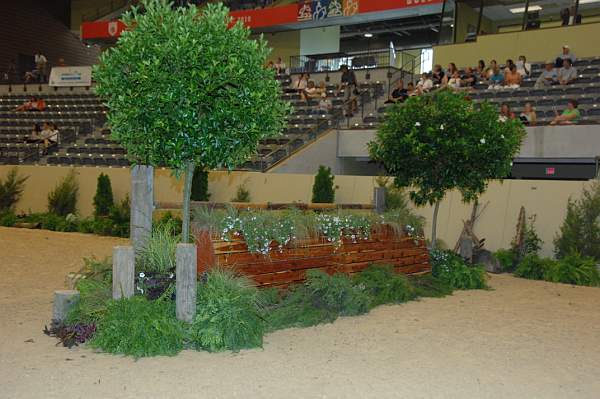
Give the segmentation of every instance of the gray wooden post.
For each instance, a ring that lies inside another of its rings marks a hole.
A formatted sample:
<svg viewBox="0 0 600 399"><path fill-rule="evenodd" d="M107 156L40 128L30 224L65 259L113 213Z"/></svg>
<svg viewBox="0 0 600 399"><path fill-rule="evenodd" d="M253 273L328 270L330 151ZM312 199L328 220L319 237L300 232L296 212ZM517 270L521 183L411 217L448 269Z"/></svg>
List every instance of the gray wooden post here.
<svg viewBox="0 0 600 399"><path fill-rule="evenodd" d="M176 313L177 319L182 320L189 323L193 322L196 311L197 279L197 250L195 244L178 244L176 251Z"/></svg>
<svg viewBox="0 0 600 399"><path fill-rule="evenodd" d="M80 293L76 290L60 290L54 292L53 313L52 320L59 321L64 321L66 318L70 309L76 304L80 297Z"/></svg>
<svg viewBox="0 0 600 399"><path fill-rule="evenodd" d="M375 187L374 190L374 204L375 212L379 214L384 213L385 211L386 205L385 201L386 187Z"/></svg>
<svg viewBox="0 0 600 399"><path fill-rule="evenodd" d="M113 299L129 298L134 295L135 254L132 246L117 246L113 248L113 282L112 286L113 290Z"/></svg>
<svg viewBox="0 0 600 399"><path fill-rule="evenodd" d="M153 184L153 173L154 171L152 166L136 165L131 168L131 205L130 228L130 240L136 252L139 252L144 247L146 242L152 231L152 218L154 207Z"/></svg>

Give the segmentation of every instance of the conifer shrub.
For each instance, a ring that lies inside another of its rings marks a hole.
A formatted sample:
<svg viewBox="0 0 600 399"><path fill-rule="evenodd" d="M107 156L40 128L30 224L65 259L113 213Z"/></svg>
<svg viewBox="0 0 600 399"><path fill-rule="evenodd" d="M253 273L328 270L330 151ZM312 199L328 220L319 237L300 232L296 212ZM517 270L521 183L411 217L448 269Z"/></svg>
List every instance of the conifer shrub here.
<svg viewBox="0 0 600 399"><path fill-rule="evenodd" d="M331 171L331 168L321 165L315 177L313 188L312 203L333 203L335 199L335 194L334 177Z"/></svg>
<svg viewBox="0 0 600 399"><path fill-rule="evenodd" d="M22 177L18 175L18 168L16 167L10 169L5 179L0 179L0 215L10 213L14 211L15 206L21 198L25 187L25 183L29 176Z"/></svg>
<svg viewBox="0 0 600 399"><path fill-rule="evenodd" d="M48 212L56 215L63 216L70 214L74 214L76 211L77 202L79 191L79 184L78 184L75 171L72 168L65 177L48 195Z"/></svg>
<svg viewBox="0 0 600 399"><path fill-rule="evenodd" d="M191 200L196 201L209 201L210 197L210 193L208 191L208 172L204 170L203 171L200 167L196 167L193 176L192 181L191 196Z"/></svg>
<svg viewBox="0 0 600 399"><path fill-rule="evenodd" d="M96 193L93 199L94 209L94 214L96 217L103 216L108 216L114 204L113 194L112 189L111 182L109 176L102 173L99 174L97 181L97 186Z"/></svg>
<svg viewBox="0 0 600 399"><path fill-rule="evenodd" d="M234 196L231 200L231 202L247 203L251 202L251 196L250 191L246 188L245 184L242 184L237 187L235 198Z"/></svg>

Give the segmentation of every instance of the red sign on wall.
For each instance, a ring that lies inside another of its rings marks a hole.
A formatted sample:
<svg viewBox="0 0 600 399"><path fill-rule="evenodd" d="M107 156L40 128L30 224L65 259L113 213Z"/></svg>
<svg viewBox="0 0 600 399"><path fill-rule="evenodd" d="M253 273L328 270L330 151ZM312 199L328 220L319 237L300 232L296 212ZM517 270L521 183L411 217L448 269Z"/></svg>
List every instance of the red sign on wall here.
<svg viewBox="0 0 600 399"><path fill-rule="evenodd" d="M81 40L92 39L106 39L115 38L119 37L122 31L125 30L126 26L123 22L119 21L98 21L94 22L85 22L81 24L80 29Z"/></svg>
<svg viewBox="0 0 600 399"><path fill-rule="evenodd" d="M230 13L234 20L240 20L247 26L251 28L257 28L270 26L283 25L297 22L296 18L298 7L297 3L285 6L251 10L234 11Z"/></svg>

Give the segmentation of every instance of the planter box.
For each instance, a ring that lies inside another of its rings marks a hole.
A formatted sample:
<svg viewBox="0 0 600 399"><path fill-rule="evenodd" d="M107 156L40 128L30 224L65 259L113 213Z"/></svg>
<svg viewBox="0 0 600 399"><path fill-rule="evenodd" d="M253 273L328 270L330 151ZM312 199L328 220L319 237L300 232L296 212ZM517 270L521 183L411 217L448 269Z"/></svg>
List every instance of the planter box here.
<svg viewBox="0 0 600 399"><path fill-rule="evenodd" d="M267 255L249 253L244 240L224 241L210 235L206 230L196 233L197 242L198 276L214 266L218 266L231 269L254 280L259 287L284 287L304 280L306 271L312 269L319 269L331 274L338 272L352 274L360 271L372 264L393 264L397 272L408 274L417 274L431 271L428 253L423 240L397 236L389 228L372 232L371 239L355 242L346 239L339 247L327 242L324 238L301 241L285 247L280 251L275 244L272 251Z"/></svg>

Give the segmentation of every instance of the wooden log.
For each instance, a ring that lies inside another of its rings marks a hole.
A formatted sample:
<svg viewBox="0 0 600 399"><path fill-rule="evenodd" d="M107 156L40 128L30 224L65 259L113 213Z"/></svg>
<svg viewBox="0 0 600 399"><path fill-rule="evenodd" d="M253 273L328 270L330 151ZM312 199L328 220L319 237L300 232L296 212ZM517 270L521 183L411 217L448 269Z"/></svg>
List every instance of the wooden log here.
<svg viewBox="0 0 600 399"><path fill-rule="evenodd" d="M383 214L385 211L386 207L385 196L387 188L385 187L375 187L374 190L374 206L375 212L379 214Z"/></svg>
<svg viewBox="0 0 600 399"><path fill-rule="evenodd" d="M135 254L133 246L117 246L113 248L113 282L112 286L113 290L113 299L129 298L134 295Z"/></svg>
<svg viewBox="0 0 600 399"><path fill-rule="evenodd" d="M194 320L196 312L197 278L197 250L195 245L191 244L178 244L176 251L176 315L177 319L190 323Z"/></svg>
<svg viewBox="0 0 600 399"><path fill-rule="evenodd" d="M61 322L65 320L71 308L79 301L80 295L77 290L59 290L54 292L53 313L52 320Z"/></svg>
<svg viewBox="0 0 600 399"><path fill-rule="evenodd" d="M150 236L152 229L152 218L154 209L153 184L153 174L154 170L152 166L136 165L131 168L131 204L130 227L130 236L131 242L136 251L140 251L144 246Z"/></svg>

